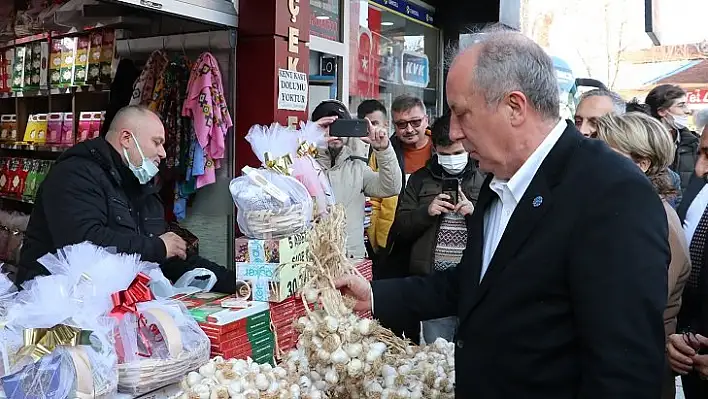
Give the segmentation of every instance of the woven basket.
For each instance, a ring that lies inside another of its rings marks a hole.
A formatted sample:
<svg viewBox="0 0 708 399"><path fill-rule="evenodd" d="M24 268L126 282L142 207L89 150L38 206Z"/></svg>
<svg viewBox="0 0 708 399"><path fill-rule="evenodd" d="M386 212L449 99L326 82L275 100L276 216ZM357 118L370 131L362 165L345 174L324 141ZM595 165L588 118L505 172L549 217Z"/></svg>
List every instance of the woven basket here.
<svg viewBox="0 0 708 399"><path fill-rule="evenodd" d="M288 236L296 234L302 231L309 221L305 220L307 216L303 210L302 205L297 204L283 209L275 210L249 211L246 217L249 232L252 237L263 239Z"/></svg>
<svg viewBox="0 0 708 399"><path fill-rule="evenodd" d="M182 351L179 356L167 359L148 359L118 365L118 391L136 395L147 393L171 384L179 382L186 374L197 369L208 362L210 351L210 340L204 340L191 351Z"/></svg>

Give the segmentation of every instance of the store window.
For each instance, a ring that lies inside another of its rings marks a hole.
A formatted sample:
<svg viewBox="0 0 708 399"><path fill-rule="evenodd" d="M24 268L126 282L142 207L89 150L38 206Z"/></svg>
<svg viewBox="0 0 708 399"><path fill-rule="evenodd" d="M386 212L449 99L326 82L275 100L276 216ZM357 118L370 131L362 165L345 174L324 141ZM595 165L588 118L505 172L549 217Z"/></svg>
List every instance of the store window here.
<svg viewBox="0 0 708 399"><path fill-rule="evenodd" d="M433 20L432 11L415 4L400 0L379 2L352 1L351 6L350 47L350 94L349 105L353 111L365 99L379 99L389 110L393 100L399 95L408 93L416 95L423 99L431 120L440 113L439 99L440 95L439 70L441 47L440 31L431 24Z"/></svg>
<svg viewBox="0 0 708 399"><path fill-rule="evenodd" d="M310 0L310 6L311 10L310 15L310 34L315 36L334 41L342 41L341 33L340 0Z"/></svg>

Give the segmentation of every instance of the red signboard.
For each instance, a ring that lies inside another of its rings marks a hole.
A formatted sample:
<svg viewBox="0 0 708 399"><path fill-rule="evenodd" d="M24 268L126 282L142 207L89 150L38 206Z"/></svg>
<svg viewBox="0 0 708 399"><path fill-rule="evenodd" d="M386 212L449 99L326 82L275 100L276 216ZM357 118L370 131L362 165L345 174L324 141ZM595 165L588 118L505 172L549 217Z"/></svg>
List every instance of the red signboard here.
<svg viewBox="0 0 708 399"><path fill-rule="evenodd" d="M696 89L687 93L687 103L695 105L699 104L702 105L708 105L708 89Z"/></svg>

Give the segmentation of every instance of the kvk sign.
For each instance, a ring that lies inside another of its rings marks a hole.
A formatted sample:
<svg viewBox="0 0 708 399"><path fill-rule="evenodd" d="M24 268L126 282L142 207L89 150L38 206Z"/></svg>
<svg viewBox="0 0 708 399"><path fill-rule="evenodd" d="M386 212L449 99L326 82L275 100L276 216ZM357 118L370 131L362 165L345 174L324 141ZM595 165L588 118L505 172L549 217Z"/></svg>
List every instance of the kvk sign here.
<svg viewBox="0 0 708 399"><path fill-rule="evenodd" d="M402 52L402 78L403 84L413 86L425 88L428 86L430 77L429 62L428 57L424 54L406 52Z"/></svg>

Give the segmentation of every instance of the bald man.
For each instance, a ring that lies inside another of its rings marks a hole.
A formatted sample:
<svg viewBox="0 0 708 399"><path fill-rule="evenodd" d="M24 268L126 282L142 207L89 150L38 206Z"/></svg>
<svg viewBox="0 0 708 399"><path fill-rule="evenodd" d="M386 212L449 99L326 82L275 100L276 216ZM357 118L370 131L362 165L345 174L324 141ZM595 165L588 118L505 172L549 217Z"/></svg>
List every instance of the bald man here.
<svg viewBox="0 0 708 399"><path fill-rule="evenodd" d="M165 158L165 131L159 117L149 109L139 106L129 106L118 111L109 128L106 136L80 143L66 151L57 161L40 187L21 251L17 279L18 285L38 275L45 275L49 272L35 260L64 246L89 241L99 246L116 248L118 252L141 255L143 260L160 264L166 277L174 281L187 271L197 267L204 267L215 272L219 280L213 291L234 292L235 276L222 267L198 256L187 256L185 243L178 235L166 231L163 207L153 180L161 160Z"/></svg>

